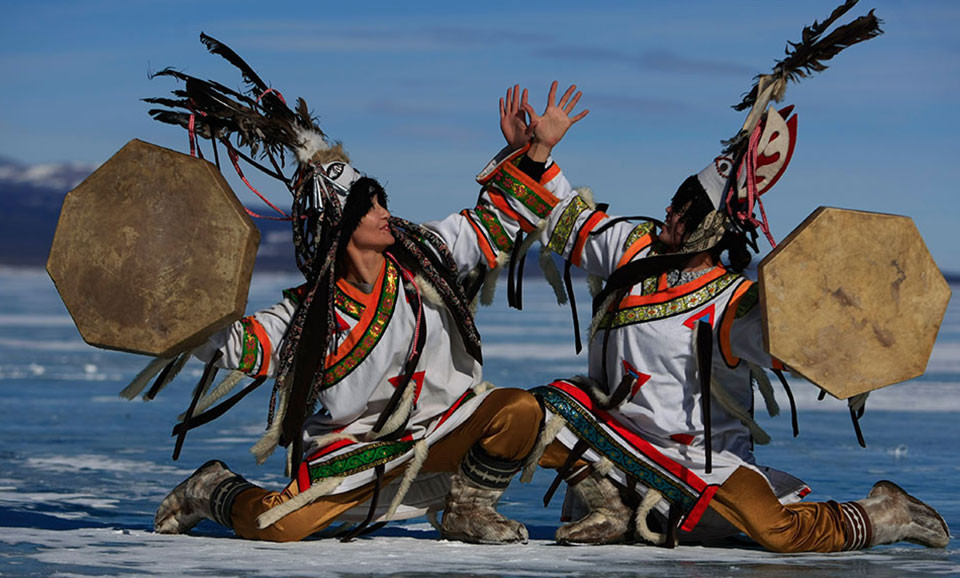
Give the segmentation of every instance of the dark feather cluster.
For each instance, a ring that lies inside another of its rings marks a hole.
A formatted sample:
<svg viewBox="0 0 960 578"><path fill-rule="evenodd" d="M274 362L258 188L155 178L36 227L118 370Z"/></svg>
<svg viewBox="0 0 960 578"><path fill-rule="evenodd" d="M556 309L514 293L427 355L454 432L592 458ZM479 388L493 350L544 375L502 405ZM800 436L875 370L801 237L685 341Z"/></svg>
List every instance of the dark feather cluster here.
<svg viewBox="0 0 960 578"><path fill-rule="evenodd" d="M222 57L240 70L245 84L244 90L235 90L215 81L200 79L169 67L152 74L151 78L161 76L172 77L184 83L184 88L171 91L175 98L154 97L142 99L146 102L164 107L149 109L149 114L157 121L188 128L192 118L195 132L198 136L247 150L250 154L245 159L268 159L274 170L253 161L254 166L289 185L289 180L282 175L281 167L285 166L287 149L294 149L302 144L298 132L308 130L324 135L303 99L298 99L295 112L288 107L278 92L270 88L253 69L237 53L221 42L201 32L200 39L209 52Z"/></svg>
<svg viewBox="0 0 960 578"><path fill-rule="evenodd" d="M829 17L821 23L816 21L803 29L800 42L789 42L785 50L786 58L777 62L772 73L774 80L791 81L795 82L812 74L827 69L826 62L848 47L882 34L880 27L881 22L874 14L873 10L849 23L838 27L824 37L824 32L855 5L858 0L847 0L844 4L834 9ZM758 84L755 83L752 89L734 109L740 111L748 109L755 104L758 93Z"/></svg>

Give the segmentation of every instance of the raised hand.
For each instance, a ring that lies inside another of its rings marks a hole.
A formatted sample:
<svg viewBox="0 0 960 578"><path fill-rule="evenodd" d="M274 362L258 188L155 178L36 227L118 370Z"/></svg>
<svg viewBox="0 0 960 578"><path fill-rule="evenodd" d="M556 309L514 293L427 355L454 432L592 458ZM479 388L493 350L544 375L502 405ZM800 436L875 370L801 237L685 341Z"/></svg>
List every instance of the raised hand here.
<svg viewBox="0 0 960 578"><path fill-rule="evenodd" d="M519 84L507 89L506 97L500 99L500 122L501 130L509 148L513 150L519 149L527 144L532 136L532 132L528 123L525 109L527 105L527 89L522 89L522 98Z"/></svg>
<svg viewBox="0 0 960 578"><path fill-rule="evenodd" d="M575 116L570 116L583 93L576 90L576 85L571 85L562 96L559 102L555 104L558 82L554 81L551 85L548 95L547 105L542 115L537 115L534 109L525 100L521 105L530 117L528 132L532 131L534 138L533 144L527 154L532 160L540 162L545 161L553 147L560 141L571 126L583 118L590 112L587 108Z"/></svg>

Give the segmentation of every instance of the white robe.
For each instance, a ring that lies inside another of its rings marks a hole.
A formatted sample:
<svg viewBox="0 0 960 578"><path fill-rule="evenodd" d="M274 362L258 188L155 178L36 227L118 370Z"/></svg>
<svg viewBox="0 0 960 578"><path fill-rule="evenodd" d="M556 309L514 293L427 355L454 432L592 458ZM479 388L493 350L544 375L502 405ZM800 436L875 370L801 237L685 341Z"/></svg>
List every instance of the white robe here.
<svg viewBox="0 0 960 578"><path fill-rule="evenodd" d="M678 502L684 511L684 529L693 529L716 490L739 466L748 467L785 482L775 490L784 502L798 500L810 490L799 480L755 466L750 429L715 400L711 405L712 470L707 473L702 403L694 337L697 321L707 321L713 331L712 374L735 404L752 414L753 393L748 362L768 368L777 364L763 350L760 310L756 305L756 287L747 278L716 267L694 281L668 288L665 275L635 284L601 321L589 344L589 377L600 384L600 395L588 396L584 387L563 381L535 390L549 409L548 420L560 416L568 422L556 438L570 449L582 438L592 445L583 456L590 461L611 458L614 466L609 475L627 487L638 481L637 491L643 495L652 486L666 497L657 507L666 513L667 502ZM549 190L558 200L548 217L540 239L549 248L588 273L605 279L626 263L648 256L656 245L655 230L651 223L612 222L612 217L596 208L590 196L573 191L561 172ZM618 408L602 409L594 401L611 395L627 373L633 378L630 394ZM502 170L495 160L485 171L490 175ZM517 196L530 196L531 191L517 190ZM603 343L609 328L605 358Z"/></svg>
<svg viewBox="0 0 960 578"><path fill-rule="evenodd" d="M480 363L468 354L451 313L420 279L415 279L388 254L376 282L367 294L342 279L337 282L335 304L339 327L325 361L325 381L318 399L318 411L303 423L304 458L296 477L301 492L323 479L342 478L334 492L346 492L375 480L374 465L383 465L386 472L410 462L424 443L429 447L467 420L485 396ZM425 225L450 251L462 278L481 264L492 270L503 265L521 228L531 232L532 224L548 214L550 206L542 206L539 214L520 203L512 205L494 190L484 189L475 207ZM298 290L290 290L282 302L237 322L212 338L195 355L208 361L217 349L223 354L217 365L227 368L239 368L253 376L274 376L287 327L297 307ZM410 416L402 437L395 441L376 441L370 434L392 394L413 342L417 316L409 304L408 292L419 292L427 338L411 382ZM390 519L414 516L441 505L448 483L445 476L427 475L418 477L398 511ZM383 514L399 484L399 479L384 489L379 514ZM556 169L544 175L543 185L558 178ZM346 520L362 517L365 511L344 516Z"/></svg>

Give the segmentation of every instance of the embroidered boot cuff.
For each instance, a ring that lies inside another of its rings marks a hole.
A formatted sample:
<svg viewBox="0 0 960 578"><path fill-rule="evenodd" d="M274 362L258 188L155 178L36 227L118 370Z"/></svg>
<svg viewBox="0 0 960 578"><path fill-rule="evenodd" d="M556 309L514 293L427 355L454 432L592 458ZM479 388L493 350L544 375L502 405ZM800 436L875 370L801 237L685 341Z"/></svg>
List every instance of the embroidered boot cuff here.
<svg viewBox="0 0 960 578"><path fill-rule="evenodd" d="M849 502L841 503L831 502L838 506L842 514L845 539L843 547L843 551L864 549L870 546L872 538L872 526L866 512L862 506L855 502Z"/></svg>
<svg viewBox="0 0 960 578"><path fill-rule="evenodd" d="M255 485L247 481L242 476L236 476L227 479L218 484L211 495L210 502L210 510L213 520L219 524L232 529L231 516L231 510L235 499L238 494L245 490L256 487Z"/></svg>
<svg viewBox="0 0 960 578"><path fill-rule="evenodd" d="M521 469L522 462L518 460L506 460L491 456L481 448L479 444L475 444L461 462L460 470L463 476L472 484L481 488L496 489L506 489L515 474Z"/></svg>

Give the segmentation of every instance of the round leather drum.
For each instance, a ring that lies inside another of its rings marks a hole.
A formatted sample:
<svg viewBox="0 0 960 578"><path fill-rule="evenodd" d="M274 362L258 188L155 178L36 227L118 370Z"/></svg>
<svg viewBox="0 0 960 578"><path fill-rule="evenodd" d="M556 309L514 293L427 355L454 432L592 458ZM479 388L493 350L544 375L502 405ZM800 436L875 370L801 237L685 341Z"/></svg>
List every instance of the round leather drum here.
<svg viewBox="0 0 960 578"><path fill-rule="evenodd" d="M929 253L912 220L904 216L820 207L759 264L761 302L764 313L764 338L768 353L838 398L843 399L921 375L925 370L952 291Z"/></svg>
<svg viewBox="0 0 960 578"><path fill-rule="evenodd" d="M47 269L85 342L98 347L168 357L202 343L211 334L243 316L260 233L216 167L209 162L133 139L65 197L47 265Z"/></svg>

